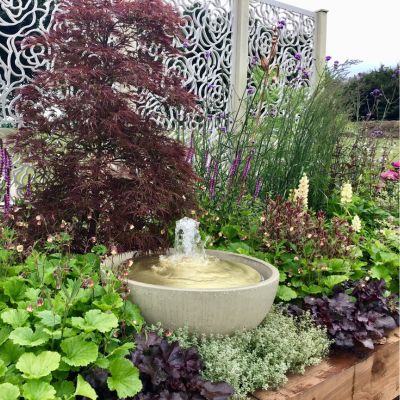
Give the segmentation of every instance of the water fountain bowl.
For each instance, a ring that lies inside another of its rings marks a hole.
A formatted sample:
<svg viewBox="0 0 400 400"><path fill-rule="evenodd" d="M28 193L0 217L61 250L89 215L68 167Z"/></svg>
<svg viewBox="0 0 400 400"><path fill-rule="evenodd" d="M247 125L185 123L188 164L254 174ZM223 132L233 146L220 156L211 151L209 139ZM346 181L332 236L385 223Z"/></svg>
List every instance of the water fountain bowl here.
<svg viewBox="0 0 400 400"><path fill-rule="evenodd" d="M163 327L173 330L187 326L190 331L205 334L231 334L239 330L256 328L267 315L275 298L279 282L279 272L275 267L268 263L255 258L223 251L207 250L206 254L220 259L245 264L258 271L262 277L261 281L253 285L223 289L198 289L176 288L144 283L132 280L128 280L130 291L131 300L139 306L146 321L151 324L161 323ZM105 262L105 267L116 266L136 256L135 252L130 252L111 257Z"/></svg>

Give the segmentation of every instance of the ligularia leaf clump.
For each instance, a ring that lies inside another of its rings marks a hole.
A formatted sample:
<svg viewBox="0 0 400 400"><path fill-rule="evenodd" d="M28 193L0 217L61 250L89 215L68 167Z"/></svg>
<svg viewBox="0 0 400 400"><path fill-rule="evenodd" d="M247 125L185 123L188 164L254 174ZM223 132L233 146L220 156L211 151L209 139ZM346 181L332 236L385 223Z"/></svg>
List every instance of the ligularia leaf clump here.
<svg viewBox="0 0 400 400"><path fill-rule="evenodd" d="M343 184L341 190L341 196L340 203L341 205L345 205L352 202L352 198L353 194L351 183L347 182Z"/></svg>

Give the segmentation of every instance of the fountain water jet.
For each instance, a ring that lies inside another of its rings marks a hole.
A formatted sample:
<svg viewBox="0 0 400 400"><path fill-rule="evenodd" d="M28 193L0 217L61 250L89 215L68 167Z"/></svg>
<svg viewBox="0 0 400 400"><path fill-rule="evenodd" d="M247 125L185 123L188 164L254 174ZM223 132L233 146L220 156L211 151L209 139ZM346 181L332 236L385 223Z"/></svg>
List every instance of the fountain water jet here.
<svg viewBox="0 0 400 400"><path fill-rule="evenodd" d="M125 253L118 256L111 257L105 262L104 267L113 267L135 257L134 266L128 280L132 301L139 306L147 323L154 324L160 322L164 328L174 329L186 326L192 331L208 334L230 334L238 330L255 328L265 317L273 303L279 283L279 272L271 264L248 256L215 250L204 250L198 230L198 223L190 218L185 218L177 222L175 248L163 257L137 257L135 252ZM218 283L213 271L209 269L211 265L219 265L224 264L222 276L220 267L217 275L221 278ZM231 283L232 276L244 276L251 276L250 280ZM139 274L151 274L151 281ZM155 276L165 280L157 283ZM186 280L185 284L180 284Z"/></svg>
<svg viewBox="0 0 400 400"><path fill-rule="evenodd" d="M175 246L171 254L158 257L142 257L137 259L129 275L130 279L144 283L179 288L193 288L201 289L239 287L254 284L260 281L262 277L256 270L245 264L217 258L206 254L204 248L199 231L199 222L186 217L176 222L175 239Z"/></svg>

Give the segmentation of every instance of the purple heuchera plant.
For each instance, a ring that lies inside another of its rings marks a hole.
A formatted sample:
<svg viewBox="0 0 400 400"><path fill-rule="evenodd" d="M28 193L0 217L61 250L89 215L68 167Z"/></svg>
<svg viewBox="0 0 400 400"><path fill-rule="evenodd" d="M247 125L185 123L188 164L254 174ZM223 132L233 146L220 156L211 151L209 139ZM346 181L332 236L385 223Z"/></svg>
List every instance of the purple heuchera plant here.
<svg viewBox="0 0 400 400"><path fill-rule="evenodd" d="M184 349L179 346L178 342L170 343L153 332L149 332L136 336L136 341L137 345L136 349L132 354L132 361L140 371L140 375L143 385L143 390L134 398L138 400L228 400L233 393L233 388L228 384L223 382L215 383L202 379L200 372L202 367L201 359L195 347Z"/></svg>
<svg viewBox="0 0 400 400"><path fill-rule="evenodd" d="M361 280L349 287L343 285L336 288L333 297L324 296L319 298L309 296L304 299L303 309L310 312L317 324L326 327L329 334L334 340L336 346L341 347L350 348L357 345L361 345L369 349L373 349L375 343L379 342L383 337L386 329L394 329L398 323L398 312L392 310L389 305L389 298L385 297L385 284L384 280L376 280L368 282Z"/></svg>

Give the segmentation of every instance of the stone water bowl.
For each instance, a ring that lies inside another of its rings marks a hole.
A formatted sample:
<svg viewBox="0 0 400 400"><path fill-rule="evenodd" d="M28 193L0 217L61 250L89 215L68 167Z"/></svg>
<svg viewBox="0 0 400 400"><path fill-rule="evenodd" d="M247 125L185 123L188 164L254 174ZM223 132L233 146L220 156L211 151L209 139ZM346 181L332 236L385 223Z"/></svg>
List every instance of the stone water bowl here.
<svg viewBox="0 0 400 400"><path fill-rule="evenodd" d="M151 324L161 323L163 327L173 330L187 326L190 331L205 334L231 334L239 330L256 328L267 315L275 298L279 282L279 272L275 267L268 263L252 257L216 250L207 250L206 254L224 260L246 264L259 272L262 278L260 282L252 285L233 288L209 289L177 288L143 283L128 279L131 300L139 306L146 321ZM110 257L104 262L104 267L116 266L136 256L135 251Z"/></svg>

